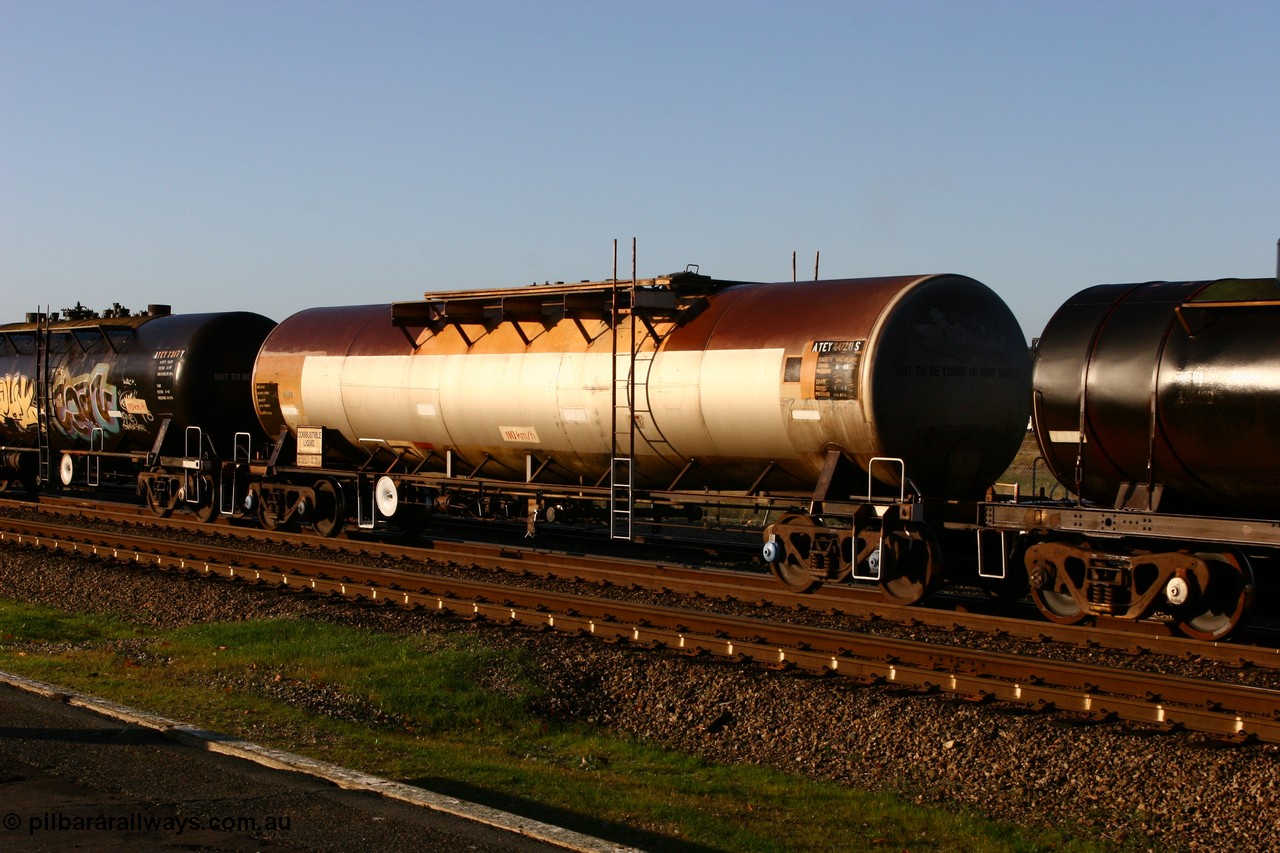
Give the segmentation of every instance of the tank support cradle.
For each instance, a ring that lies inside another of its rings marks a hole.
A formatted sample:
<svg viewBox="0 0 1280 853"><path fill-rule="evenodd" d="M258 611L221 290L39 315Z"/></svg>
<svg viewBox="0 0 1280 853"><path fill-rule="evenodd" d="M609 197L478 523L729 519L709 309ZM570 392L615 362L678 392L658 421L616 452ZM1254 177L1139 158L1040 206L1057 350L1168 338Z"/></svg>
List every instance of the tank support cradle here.
<svg viewBox="0 0 1280 853"><path fill-rule="evenodd" d="M1135 620L1147 618L1161 612L1171 615L1182 633L1200 640L1219 640L1230 634L1247 616L1254 597L1254 580L1249 562L1237 552L1195 553L1188 550L1152 551L1111 547L1101 550L1084 541L1076 543L1042 542L1028 547L1025 558L1033 600L1047 619L1062 624L1075 624L1093 615Z"/></svg>

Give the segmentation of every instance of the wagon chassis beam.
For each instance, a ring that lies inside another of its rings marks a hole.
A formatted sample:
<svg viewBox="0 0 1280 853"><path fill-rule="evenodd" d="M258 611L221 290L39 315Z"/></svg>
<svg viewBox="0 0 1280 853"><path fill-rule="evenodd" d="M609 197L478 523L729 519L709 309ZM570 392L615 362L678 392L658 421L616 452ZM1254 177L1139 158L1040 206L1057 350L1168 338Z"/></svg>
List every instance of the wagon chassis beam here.
<svg viewBox="0 0 1280 853"><path fill-rule="evenodd" d="M1280 521L1261 519L1217 518L1101 508L1074 504L1062 504L989 502L981 505L979 522L989 528L1014 532L1039 530L1089 535L1107 538L1131 537L1193 543L1210 541L1234 545L1280 547Z"/></svg>

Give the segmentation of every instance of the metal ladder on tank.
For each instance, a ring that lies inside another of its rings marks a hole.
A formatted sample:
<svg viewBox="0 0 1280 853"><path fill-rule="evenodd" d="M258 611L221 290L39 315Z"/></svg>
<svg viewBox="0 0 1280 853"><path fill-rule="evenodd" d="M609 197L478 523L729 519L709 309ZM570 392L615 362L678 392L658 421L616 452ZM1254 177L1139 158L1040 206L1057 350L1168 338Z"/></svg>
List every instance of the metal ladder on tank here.
<svg viewBox="0 0 1280 853"><path fill-rule="evenodd" d="M634 469L635 415L634 409L636 328L634 311L636 286L635 269L635 246L633 241L633 277L625 291L619 286L626 283L617 281L617 241L614 245L614 270L610 320L612 329L611 365L612 425L610 480L610 534L612 539L632 540L634 533ZM628 314L628 342L623 353L621 319ZM625 307L621 301L625 292ZM620 357L626 360L620 366Z"/></svg>
<svg viewBox="0 0 1280 853"><path fill-rule="evenodd" d="M637 437L661 458L669 460L678 456L654 419L649 393L649 377L659 349L666 336L659 329L657 323L665 309L655 305L645 305L636 275L636 252L633 238L631 282L618 282L616 274L616 241L611 315L612 337L612 396L613 428L610 479L610 520L612 538L632 540L634 536L634 460ZM627 323L626 339L624 352L622 321L625 316ZM676 481L694 464L690 459ZM650 349L641 349L646 341L651 342ZM670 313L665 319L671 321L676 314ZM644 330L642 335L637 329L642 323ZM674 301L669 311L674 312Z"/></svg>
<svg viewBox="0 0 1280 853"><path fill-rule="evenodd" d="M47 307L44 311L37 313L35 386L36 398L38 461L37 473L38 485L42 487L51 480L52 468L50 429L50 407L51 403L50 379L51 316Z"/></svg>

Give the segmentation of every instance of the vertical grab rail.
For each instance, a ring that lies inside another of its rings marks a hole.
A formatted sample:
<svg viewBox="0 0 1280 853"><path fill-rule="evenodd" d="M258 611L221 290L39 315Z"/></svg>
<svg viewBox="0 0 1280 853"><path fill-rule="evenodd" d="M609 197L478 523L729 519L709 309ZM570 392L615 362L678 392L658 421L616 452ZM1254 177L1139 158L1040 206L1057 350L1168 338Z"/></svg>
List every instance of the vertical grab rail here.
<svg viewBox="0 0 1280 853"><path fill-rule="evenodd" d="M897 466L899 475L899 490L898 503L905 502L905 488L906 484L905 463L903 459L894 457L872 457L867 465L868 483L867 495L869 499L873 493L873 472L878 462Z"/></svg>
<svg viewBox="0 0 1280 853"><path fill-rule="evenodd" d="M636 243L633 237L632 254L632 276L628 292L628 305L620 306L620 291L617 276L617 240L614 241L614 263L611 308L612 340L611 355L612 432L610 466L610 534L612 539L632 540L634 534L633 467L635 439L635 413L634 409L636 345ZM628 316L629 344L624 378L619 378L620 332L621 317L625 312ZM625 428L619 428L620 416L625 419ZM620 448L625 442L625 454ZM623 402L619 401L621 387Z"/></svg>
<svg viewBox="0 0 1280 853"><path fill-rule="evenodd" d="M203 442L203 434L201 428L197 426L188 426L185 431L184 438L183 483L183 493L185 502L189 504L200 504L202 479L200 475L201 466L200 455Z"/></svg>
<svg viewBox="0 0 1280 853"><path fill-rule="evenodd" d="M233 516L237 510L236 503L238 493L239 473L242 467L247 467L252 457L252 438L248 432L238 432L234 435L231 464L222 466L222 487L219 498L219 513L224 516Z"/></svg>
<svg viewBox="0 0 1280 853"><path fill-rule="evenodd" d="M50 391L50 370L51 316L48 305L43 312L37 312L36 335L36 396L38 460L37 473L37 485L42 486L51 479L51 459L50 426L52 397Z"/></svg>
<svg viewBox="0 0 1280 853"><path fill-rule="evenodd" d="M101 458L99 454L105 452L105 430L99 427L94 427L90 435L90 452L86 460L86 485L97 488L101 482Z"/></svg>

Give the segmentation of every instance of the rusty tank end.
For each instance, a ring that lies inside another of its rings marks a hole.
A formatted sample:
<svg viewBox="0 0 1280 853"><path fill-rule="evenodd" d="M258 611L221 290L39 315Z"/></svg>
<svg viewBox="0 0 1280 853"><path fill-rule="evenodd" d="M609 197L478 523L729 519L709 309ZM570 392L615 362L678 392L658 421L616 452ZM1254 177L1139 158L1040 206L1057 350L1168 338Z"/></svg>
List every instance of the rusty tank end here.
<svg viewBox="0 0 1280 853"><path fill-rule="evenodd" d="M255 366L255 401L263 428L324 426L327 447L350 451L373 440L424 461L423 469L524 480L531 458L548 463L540 480L592 484L608 471L616 433L634 460L637 486L744 490L763 481L764 490L812 489L830 448L839 447L864 470L874 456L900 457L919 490L937 497L975 494L1002 472L1018 448L1027 423L1030 370L1023 332L1003 301L981 283L963 276L941 275L793 283L737 283L686 273L637 283L635 305L618 312L610 282L469 292L428 293L421 302L310 310L286 319L266 340ZM626 407L620 421L614 403L615 347ZM627 416L634 422L634 447L628 447Z"/></svg>
<svg viewBox="0 0 1280 853"><path fill-rule="evenodd" d="M1090 501L1119 506L1201 514L1280 517L1280 452L1275 439L1280 430L1280 338L1275 334L1280 314L1280 288L1274 278L1103 285L1073 295L1052 317L1040 340L1033 373L1037 439L1051 470L1063 485Z"/></svg>

